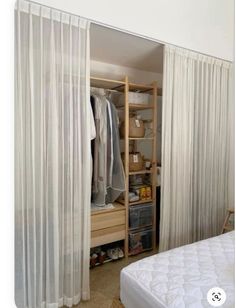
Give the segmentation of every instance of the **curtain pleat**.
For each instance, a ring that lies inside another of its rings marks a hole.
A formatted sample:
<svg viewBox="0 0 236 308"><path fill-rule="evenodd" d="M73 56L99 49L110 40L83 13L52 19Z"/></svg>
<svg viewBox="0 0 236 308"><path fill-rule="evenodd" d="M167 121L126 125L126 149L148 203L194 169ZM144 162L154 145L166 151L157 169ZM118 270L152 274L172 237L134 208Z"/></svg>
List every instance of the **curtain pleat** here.
<svg viewBox="0 0 236 308"><path fill-rule="evenodd" d="M89 84L89 60L90 56L89 45L89 22L85 20L49 9L26 1L18 1L15 13L16 78L15 87L15 130L16 134L15 145L15 297L18 308L53 308L78 304L81 299L89 299L89 266L90 232L91 158L90 140L91 136Z"/></svg>
<svg viewBox="0 0 236 308"><path fill-rule="evenodd" d="M233 102L229 97L230 93L229 88L231 73L231 67L230 63L171 46L165 46L163 86L162 143L162 184L160 242L160 251L176 247L220 234L227 207L233 207L233 187L234 183L233 174L229 172L233 167L233 146L232 129L234 120L232 116Z"/></svg>

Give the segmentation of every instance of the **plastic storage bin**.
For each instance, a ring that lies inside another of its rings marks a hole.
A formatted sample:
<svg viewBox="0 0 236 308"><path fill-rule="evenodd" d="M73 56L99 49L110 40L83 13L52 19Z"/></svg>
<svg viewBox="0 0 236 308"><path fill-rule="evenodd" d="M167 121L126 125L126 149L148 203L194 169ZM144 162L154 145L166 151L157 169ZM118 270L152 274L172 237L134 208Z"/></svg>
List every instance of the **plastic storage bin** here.
<svg viewBox="0 0 236 308"><path fill-rule="evenodd" d="M128 100L130 104L138 104L142 105L149 104L151 100L150 95L151 94L143 93L133 92L129 92L128 95ZM121 106L122 102L124 105L124 94L122 94L119 99L119 103Z"/></svg>
<svg viewBox="0 0 236 308"><path fill-rule="evenodd" d="M129 227L132 229L143 227L147 226L152 224L152 204L150 203L151 204L147 203L149 204L131 206L129 209Z"/></svg>
<svg viewBox="0 0 236 308"><path fill-rule="evenodd" d="M137 254L143 251L152 249L152 242L153 230L151 229L147 229L137 232L130 232L129 235L129 252L132 256L133 255Z"/></svg>

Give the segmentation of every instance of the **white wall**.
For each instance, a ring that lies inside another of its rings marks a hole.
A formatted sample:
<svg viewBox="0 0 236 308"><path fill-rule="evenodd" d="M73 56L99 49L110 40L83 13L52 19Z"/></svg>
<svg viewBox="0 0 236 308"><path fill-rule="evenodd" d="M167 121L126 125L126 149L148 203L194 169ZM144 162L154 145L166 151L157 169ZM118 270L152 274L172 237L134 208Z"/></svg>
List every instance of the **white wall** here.
<svg viewBox="0 0 236 308"><path fill-rule="evenodd" d="M122 29L180 46L228 60L233 60L234 44L234 0L144 0L140 1L128 0L120 0L116 2L108 0L101 0L97 1L87 0L35 0L37 2L69 12Z"/></svg>
<svg viewBox="0 0 236 308"><path fill-rule="evenodd" d="M158 87L162 88L162 74L151 72L141 70L128 67L111 64L92 60L91 61L90 63L91 69L90 68L91 76L107 78L109 79L122 80L124 79L126 75L129 77L129 81L131 82L149 84L153 82L153 81L157 81L158 85Z"/></svg>

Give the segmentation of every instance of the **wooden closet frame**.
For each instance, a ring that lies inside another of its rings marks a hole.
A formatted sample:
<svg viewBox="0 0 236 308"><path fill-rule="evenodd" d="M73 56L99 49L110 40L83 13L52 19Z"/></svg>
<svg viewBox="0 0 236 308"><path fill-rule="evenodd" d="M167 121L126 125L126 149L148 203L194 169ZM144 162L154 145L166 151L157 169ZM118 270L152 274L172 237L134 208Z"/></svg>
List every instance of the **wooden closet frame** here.
<svg viewBox="0 0 236 308"><path fill-rule="evenodd" d="M91 247L99 246L120 240L124 240L124 249L126 259L129 255L129 206L148 203L152 203L153 211L152 222L153 238L152 249L156 247L156 192L157 166L156 157L157 153L156 149L157 145L157 94L161 93L161 89L158 89L156 80L150 85L138 84L129 82L128 76L125 76L123 81L90 76L91 86L112 90L118 90L124 92L125 100L124 111L125 109L125 135L124 139L125 145L125 161L124 166L126 191L125 189L124 209L116 202L114 203L115 209L108 209L91 212ZM151 170L145 170L134 172L129 172L129 141L133 139L134 143L145 139L152 143L152 166ZM145 138L129 138L129 119L130 111L146 110L151 108L152 112L152 126L153 136ZM131 203L129 201L129 176L135 174L144 174L146 173L150 174L152 178L152 200L139 201ZM129 91L151 92L153 96L153 100L152 104L148 105L129 104L128 97ZM121 211L125 211L125 221L121 220L123 216ZM104 224L101 223L104 216ZM115 231L119 229L119 234ZM111 218L109 222L109 217Z"/></svg>

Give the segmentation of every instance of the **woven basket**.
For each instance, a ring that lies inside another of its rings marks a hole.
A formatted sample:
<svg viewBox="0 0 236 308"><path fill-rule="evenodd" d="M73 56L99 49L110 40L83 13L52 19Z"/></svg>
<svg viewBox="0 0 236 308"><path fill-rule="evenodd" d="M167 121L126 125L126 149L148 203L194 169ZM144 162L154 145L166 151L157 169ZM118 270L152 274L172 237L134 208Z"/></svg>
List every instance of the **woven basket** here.
<svg viewBox="0 0 236 308"><path fill-rule="evenodd" d="M140 138L144 137L145 133L144 123L142 120L135 118L137 117L132 117L130 118L129 119L129 137L134 138ZM123 139L125 135L125 122L122 122L121 125L120 130L120 134Z"/></svg>
<svg viewBox="0 0 236 308"><path fill-rule="evenodd" d="M144 166L144 161L142 156L140 152L132 152L134 153L129 153L129 171L132 172L143 170ZM122 159L124 166L125 157L124 153L122 153Z"/></svg>

